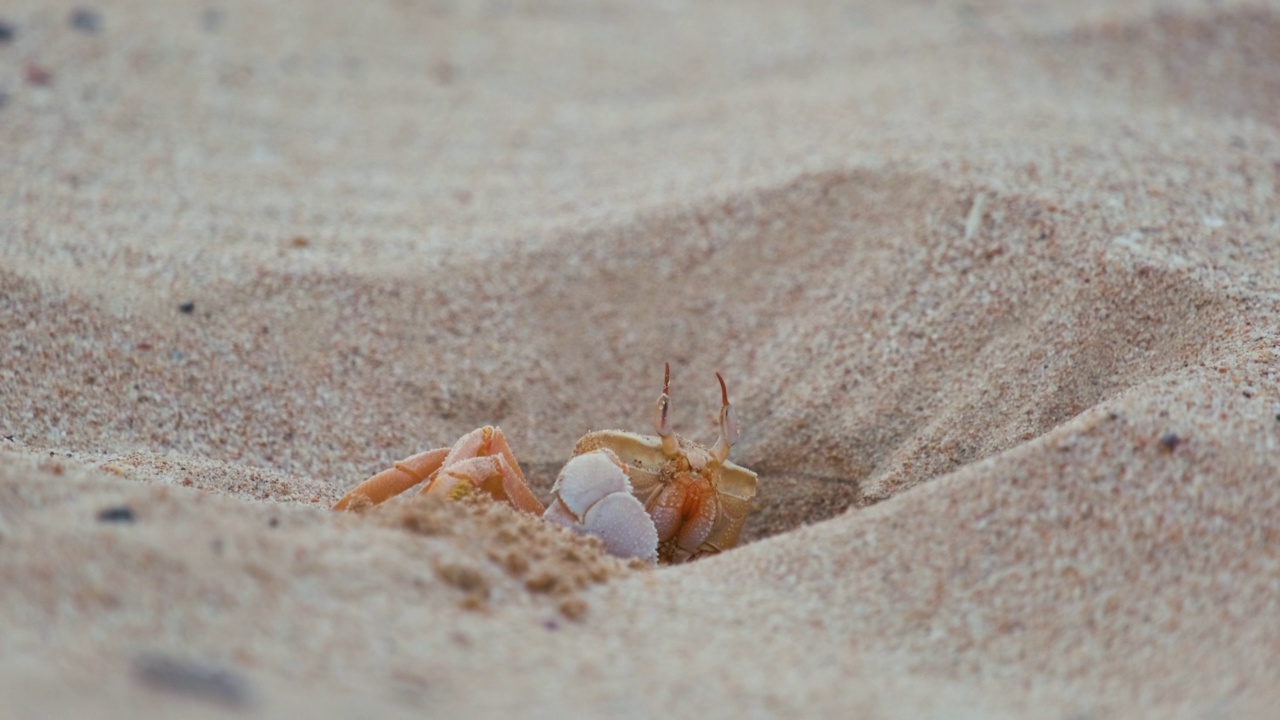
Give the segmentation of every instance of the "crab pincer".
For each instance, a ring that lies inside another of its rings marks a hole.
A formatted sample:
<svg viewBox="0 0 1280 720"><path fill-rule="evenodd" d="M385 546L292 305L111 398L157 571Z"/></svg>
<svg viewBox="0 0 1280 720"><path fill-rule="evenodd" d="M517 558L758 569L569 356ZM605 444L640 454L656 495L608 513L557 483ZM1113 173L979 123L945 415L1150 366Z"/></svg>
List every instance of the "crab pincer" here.
<svg viewBox="0 0 1280 720"><path fill-rule="evenodd" d="M641 503L633 495L626 467L611 450L603 450L573 457L563 468L552 490L554 498L542 518L600 538L609 554L625 558L633 557L657 562L658 535L652 520Z"/></svg>

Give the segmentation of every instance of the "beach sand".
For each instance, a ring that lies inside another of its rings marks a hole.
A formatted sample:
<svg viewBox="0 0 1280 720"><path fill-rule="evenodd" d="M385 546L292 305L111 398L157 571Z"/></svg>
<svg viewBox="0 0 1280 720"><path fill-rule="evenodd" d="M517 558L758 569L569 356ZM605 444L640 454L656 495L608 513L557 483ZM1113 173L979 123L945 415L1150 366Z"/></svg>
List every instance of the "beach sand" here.
<svg viewBox="0 0 1280 720"><path fill-rule="evenodd" d="M0 717L499 717L1270 717L1280 697L1280 4L1222 2L636 3L597 1L162 4L121 0L90 7L17 0L0 13ZM647 431L668 360L676 430L707 442L715 437L721 371L743 430L732 459L759 472L759 497L737 549L676 568L641 569L504 505L403 500L360 514L327 510L353 484L403 457L499 424L543 500L578 437L595 428Z"/></svg>

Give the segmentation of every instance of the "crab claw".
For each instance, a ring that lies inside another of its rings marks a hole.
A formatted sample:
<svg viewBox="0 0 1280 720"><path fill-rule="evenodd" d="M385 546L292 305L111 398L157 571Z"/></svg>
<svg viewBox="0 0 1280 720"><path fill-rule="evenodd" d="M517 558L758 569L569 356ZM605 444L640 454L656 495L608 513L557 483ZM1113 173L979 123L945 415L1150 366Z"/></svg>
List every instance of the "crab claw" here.
<svg viewBox="0 0 1280 720"><path fill-rule="evenodd" d="M632 494L626 466L607 448L572 457L562 470L552 491L555 498L544 514L543 519L601 538L609 554L624 558L637 557L656 563L658 538L654 523L640 502Z"/></svg>

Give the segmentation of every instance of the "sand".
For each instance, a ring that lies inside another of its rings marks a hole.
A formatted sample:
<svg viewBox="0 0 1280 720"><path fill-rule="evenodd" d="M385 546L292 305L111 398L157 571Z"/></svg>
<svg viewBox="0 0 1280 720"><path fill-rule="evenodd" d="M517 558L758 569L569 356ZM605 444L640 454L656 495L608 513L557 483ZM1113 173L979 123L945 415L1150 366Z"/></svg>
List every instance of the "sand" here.
<svg viewBox="0 0 1280 720"><path fill-rule="evenodd" d="M127 0L83 8L19 0L0 12L0 717L319 717L525 716L1267 718L1280 700L1280 337L1280 4L1222 2L646 3L599 2L146 4ZM648 430L665 360L670 361L676 430L713 440L722 372L744 431L732 459L760 473L759 498L737 549L681 567L641 569L505 506L401 501L358 515L326 510L347 488L394 461L489 423L501 426L542 499L577 438L593 428Z"/></svg>

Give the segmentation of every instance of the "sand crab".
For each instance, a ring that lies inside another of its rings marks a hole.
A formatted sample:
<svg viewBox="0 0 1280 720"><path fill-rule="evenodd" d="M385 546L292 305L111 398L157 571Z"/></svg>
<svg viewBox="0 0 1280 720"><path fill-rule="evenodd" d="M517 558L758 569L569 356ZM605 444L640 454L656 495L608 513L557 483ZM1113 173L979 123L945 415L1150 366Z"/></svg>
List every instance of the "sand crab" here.
<svg viewBox="0 0 1280 720"><path fill-rule="evenodd" d="M594 431L580 439L552 489L552 502L545 510L530 490L500 429L488 425L465 435L451 448L439 448L407 458L356 486L334 505L335 510L346 510L358 495L378 504L425 481L422 494L440 493L454 499L478 490L553 522L599 538L611 554L674 564L734 547L755 497L757 474L728 461L729 452L739 435L723 378L717 373L722 395L719 439L709 448L673 433L670 417L670 363L665 368L663 392L656 404L654 421L657 437L616 430Z"/></svg>
<svg viewBox="0 0 1280 720"><path fill-rule="evenodd" d="M629 555L658 559L666 563L681 562L734 547L756 494L757 474L728 461L729 451L740 435L723 378L717 373L722 395L719 437L710 449L673 432L670 417L670 364L666 364L663 391L655 407L654 423L657 437L616 430L592 431L578 441L553 490L554 498L543 517L602 537L608 547L614 542ZM583 509L584 501L610 502L606 536L597 530L602 521L593 522L592 509ZM635 513L625 502L620 487L638 502L652 522L653 536L647 535L646 528L630 519Z"/></svg>

